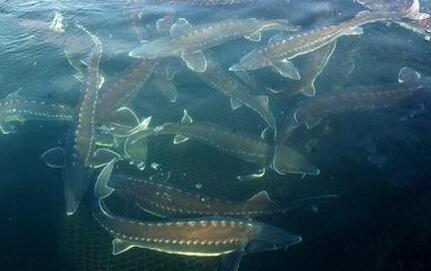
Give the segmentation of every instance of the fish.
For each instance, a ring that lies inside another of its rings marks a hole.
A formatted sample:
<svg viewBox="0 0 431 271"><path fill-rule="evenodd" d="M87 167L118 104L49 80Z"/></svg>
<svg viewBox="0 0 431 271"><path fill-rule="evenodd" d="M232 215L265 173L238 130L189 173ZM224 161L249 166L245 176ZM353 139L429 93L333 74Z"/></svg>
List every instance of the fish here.
<svg viewBox="0 0 431 271"><path fill-rule="evenodd" d="M231 108L235 110L244 105L260 115L262 118L276 134L277 126L276 121L269 108L269 97L265 95L260 95L260 96L251 94L250 87L234 75L227 72L220 66L214 58L208 55L207 60L208 65L206 71L201 73L196 71L195 74L210 86L219 91L230 99Z"/></svg>
<svg viewBox="0 0 431 271"><path fill-rule="evenodd" d="M147 0L147 2L155 3L160 4L166 4L185 5L206 6L231 6L235 5L252 4L258 2L258 0Z"/></svg>
<svg viewBox="0 0 431 271"><path fill-rule="evenodd" d="M420 0L354 0L354 1L373 11L395 14L403 18L407 18L413 20L421 20L429 18L431 16L427 13L420 12Z"/></svg>
<svg viewBox="0 0 431 271"><path fill-rule="evenodd" d="M0 101L0 133L5 134L16 133L16 125L17 123L21 124L28 121L50 121L69 122L72 118L72 108L68 105L52 102L38 98L28 98L21 94L21 90L17 90L8 95Z"/></svg>
<svg viewBox="0 0 431 271"><path fill-rule="evenodd" d="M317 175L320 173L319 169L307 161L304 156L294 149L287 146L278 146L275 148L260 138L233 132L225 128L212 123L200 122L194 122L185 109L184 114L180 123L168 123L152 128L148 128L148 118L142 122L142 127L139 126L135 127L128 137L130 144L133 144L150 136L169 135L175 135L173 143L178 144L185 142L190 139L194 139L202 143L215 148L220 151L231 155L243 161L256 164L262 167L262 170L258 173L250 175L251 178L258 178L264 176L267 166L280 174L286 174ZM238 177L239 180L249 178Z"/></svg>
<svg viewBox="0 0 431 271"><path fill-rule="evenodd" d="M89 35L95 47L92 50L86 63L87 71L85 90L82 92L80 101L74 114L72 124L69 128L69 132L65 144L64 148L56 147L49 150L43 154L47 157L54 157L64 155L63 176L64 181L65 203L66 215L73 215L76 211L82 198L87 190L92 175L92 171L95 155L94 155L96 144L96 130L94 125L97 100L99 91L103 84L103 78L99 72L99 65L102 54L102 44L100 40L81 25L77 25L81 30Z"/></svg>
<svg viewBox="0 0 431 271"><path fill-rule="evenodd" d="M171 186L165 185L162 183L136 177L123 174L113 174L109 182L109 186L115 189L116 193L132 201L142 210L158 217L167 218L177 218L197 216L229 216L249 218L259 216L285 212L302 207L307 208L314 205L318 200L334 198L338 196L331 194L326 195L306 198L292 201L287 204L280 205L276 203L271 199L266 191L260 191L245 201L228 201L215 198L211 198L200 194L193 194Z"/></svg>
<svg viewBox="0 0 431 271"><path fill-rule="evenodd" d="M190 69L196 72L204 72L207 67L207 60L203 52L203 50L218 46L230 41L243 37L253 41L260 41L262 32L270 30L276 30L293 31L297 29L286 21L280 20L259 20L254 18L242 19L231 19L220 22L203 24L194 27L184 18L179 18L170 29L170 36L165 36L143 44L130 52L129 56L137 58L141 58L152 59L165 57L178 56L183 60Z"/></svg>
<svg viewBox="0 0 431 271"><path fill-rule="evenodd" d="M361 11L354 18L334 25L321 27L285 37L279 34L275 35L269 40L268 44L258 48L250 52L240 59L239 63L232 65L228 70L235 71L248 71L260 69L266 67L270 67L282 76L294 80L300 80L301 76L297 68L291 60L298 56L310 53L331 43L340 37L346 35L361 35L363 32L362 25L375 22L390 20L391 16L386 14L374 13L367 11Z"/></svg>
<svg viewBox="0 0 431 271"><path fill-rule="evenodd" d="M244 255L266 251L271 251L286 248L302 242L302 237L289 233L280 228L263 223L244 219L225 217L207 217L188 219L164 221L148 221L136 220L116 215L110 211L103 200L116 190L107 185L115 162L113 159L101 172L94 187L95 199L93 217L102 227L114 237L112 242L114 255L121 254L134 247L149 249L164 253L188 256L203 257L221 257L221 270L234 271L238 270L241 259Z"/></svg>
<svg viewBox="0 0 431 271"><path fill-rule="evenodd" d="M422 101L424 97L429 97L431 94L431 87L430 82L422 81L424 82L406 82L399 84L391 84L384 86L379 86L374 89L371 87L364 88L364 87L354 90L324 94L316 96L312 99L300 102L292 114L288 115L283 125L284 129L283 133L286 138L281 141L285 141L293 132L296 128L305 125L306 129L311 129L317 126L324 118L338 113L360 111L367 111L393 107L401 103L416 100Z"/></svg>
<svg viewBox="0 0 431 271"><path fill-rule="evenodd" d="M5 18L8 23L13 23L27 31L34 40L52 45L65 50L70 54L77 54L75 55L85 54L91 50L92 44L88 40L86 36L81 35L81 32L77 32L71 26L74 24L69 24L69 28L64 21L64 17L61 13L55 12L54 18L51 22L29 19L20 18L12 15L6 15L2 14L0 18ZM116 39L106 40L103 52L105 56L109 58L122 55L126 55L137 45L128 41L124 41Z"/></svg>

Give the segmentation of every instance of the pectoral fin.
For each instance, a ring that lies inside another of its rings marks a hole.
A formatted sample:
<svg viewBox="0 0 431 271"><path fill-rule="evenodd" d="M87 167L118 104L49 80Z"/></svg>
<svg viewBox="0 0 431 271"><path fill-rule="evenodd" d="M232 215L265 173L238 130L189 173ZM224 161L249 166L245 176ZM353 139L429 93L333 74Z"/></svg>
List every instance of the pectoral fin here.
<svg viewBox="0 0 431 271"><path fill-rule="evenodd" d="M238 252L235 252L228 254L221 259L220 267L219 267L218 271L236 271L239 269L240 261L241 263L242 254Z"/></svg>
<svg viewBox="0 0 431 271"><path fill-rule="evenodd" d="M166 16L162 18L161 18L156 21L156 28L157 32L161 34L165 34L169 33L173 25L173 17L171 16Z"/></svg>
<svg viewBox="0 0 431 271"><path fill-rule="evenodd" d="M175 103L178 95L178 92L173 82L169 80L166 80L166 78L156 78L151 81L151 82L154 87L171 103Z"/></svg>
<svg viewBox="0 0 431 271"><path fill-rule="evenodd" d="M275 204L275 202L270 198L269 194L265 191L260 191L249 199L247 201L251 203L266 203Z"/></svg>
<svg viewBox="0 0 431 271"><path fill-rule="evenodd" d="M201 50L197 50L199 51L189 52L184 52L180 55L182 59L190 69L196 72L201 73L206 71L208 65L207 60L205 56Z"/></svg>
<svg viewBox="0 0 431 271"><path fill-rule="evenodd" d="M143 138L139 140L135 141L133 141L129 143L129 138L127 138L124 145L124 158L130 160L131 164L134 164L139 170L143 170L145 169L148 151L148 140L147 138Z"/></svg>
<svg viewBox="0 0 431 271"><path fill-rule="evenodd" d="M188 31L192 28L192 25L184 18L179 18L172 26L170 30L170 33L172 36L179 35L183 34Z"/></svg>
<svg viewBox="0 0 431 271"><path fill-rule="evenodd" d="M111 150L103 148L99 148L94 152L91 166L94 168L98 168L106 166L110 161L120 159L121 157L119 154Z"/></svg>
<svg viewBox="0 0 431 271"><path fill-rule="evenodd" d="M174 138L173 143L176 144L180 144L185 142L189 140L189 138L182 135L176 135Z"/></svg>
<svg viewBox="0 0 431 271"><path fill-rule="evenodd" d="M243 175L237 176L237 179L240 181L249 181L256 180L262 178L265 174L267 169L263 168L262 169L255 173L254 173L247 175Z"/></svg>
<svg viewBox="0 0 431 271"><path fill-rule="evenodd" d="M232 98L230 98L230 102L232 110L235 110L241 107L242 105L242 103L236 99Z"/></svg>
<svg viewBox="0 0 431 271"><path fill-rule="evenodd" d="M284 60L280 62L272 62L270 63L273 69L277 72L284 77L289 78L295 80L300 80L301 78L299 72L293 63L294 62L292 62L288 60Z"/></svg>
<svg viewBox="0 0 431 271"><path fill-rule="evenodd" d="M260 31L255 31L257 32L254 32L244 35L244 38L251 41L259 42L261 40L261 36L262 36Z"/></svg>
<svg viewBox="0 0 431 271"><path fill-rule="evenodd" d="M112 113L113 118L112 123L117 126L130 127L134 127L139 124L139 119L135 112L131 109L128 107L124 106L119 108Z"/></svg>
<svg viewBox="0 0 431 271"><path fill-rule="evenodd" d="M112 254L114 255L118 255L134 247L134 245L126 241L124 241L120 239L117 238L112 241L113 249Z"/></svg>
<svg viewBox="0 0 431 271"><path fill-rule="evenodd" d="M59 147L54 147L44 152L41 156L42 161L49 167L54 168L64 168L65 162L65 151L63 148Z"/></svg>
<svg viewBox="0 0 431 271"><path fill-rule="evenodd" d="M415 70L409 67L405 66L406 67L401 68L398 74L398 81L399 83L412 82L419 82L421 78L421 74Z"/></svg>

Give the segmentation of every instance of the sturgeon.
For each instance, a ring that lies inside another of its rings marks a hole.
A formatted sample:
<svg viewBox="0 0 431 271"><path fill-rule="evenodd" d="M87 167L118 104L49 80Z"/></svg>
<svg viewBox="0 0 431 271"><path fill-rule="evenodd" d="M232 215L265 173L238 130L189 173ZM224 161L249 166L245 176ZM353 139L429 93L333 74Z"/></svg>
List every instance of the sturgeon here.
<svg viewBox="0 0 431 271"><path fill-rule="evenodd" d="M177 218L197 216L226 216L243 217L247 218L278 213L284 213L292 209L313 207L317 200L333 198L338 197L331 194L300 199L281 205L277 204L271 199L266 191L260 191L246 201L228 201L215 198L211 198L200 194L193 194L168 185L123 174L113 174L108 184L122 196L134 202L138 207L144 211L159 217L173 217Z"/></svg>
<svg viewBox="0 0 431 271"><path fill-rule="evenodd" d="M270 30L277 30L292 31L297 29L290 25L287 21L279 20L259 20L254 18L242 19L234 19L226 20L221 22L204 24L193 27L185 18L179 18L170 29L170 36L162 37L144 44L128 53L132 57L151 59L174 56L180 56L191 70L198 72L204 72L207 67L207 60L203 52L203 50L218 46L230 41L243 37L255 41L260 41L262 32Z"/></svg>
<svg viewBox="0 0 431 271"><path fill-rule="evenodd" d="M319 169L307 161L304 156L294 149L287 146L272 146L261 139L233 132L223 127L211 123L199 122L194 122L185 109L181 123L168 123L152 128L148 127L148 118L142 122L142 127L138 126L131 133L128 138L130 144L135 144L142 140L150 136L169 135L175 135L173 143L177 144L185 142L191 138L225 153L229 154L241 160L252 163L257 164L262 167L262 171L258 174L251 175L254 177L262 177L267 167L271 168L280 174L286 174L317 175L320 173Z"/></svg>
<svg viewBox="0 0 431 271"><path fill-rule="evenodd" d="M230 98L231 108L235 110L244 105L259 114L268 125L272 129L276 132L276 121L269 108L269 97L265 95L258 96L251 94L248 86L235 76L223 70L223 68L218 64L216 60L208 55L207 60L208 65L206 71L202 73L195 73L210 86L219 91L226 96Z"/></svg>
<svg viewBox="0 0 431 271"><path fill-rule="evenodd" d="M430 14L420 12L420 0L353 0L356 2L373 11L381 12L386 13L391 13L401 17L413 20L421 20L425 19L430 18Z"/></svg>
<svg viewBox="0 0 431 271"><path fill-rule="evenodd" d="M340 37L346 35L360 35L364 32L360 26L370 23L392 19L389 14L372 13L368 11L361 11L354 18L334 25L321 27L285 37L278 34L272 37L267 44L250 52L240 59L240 63L232 65L229 69L232 71L248 71L255 70L266 67L271 67L277 72L284 77L296 80L301 80L301 75L291 60L298 56L310 53L331 43Z"/></svg>
<svg viewBox="0 0 431 271"><path fill-rule="evenodd" d="M69 122L72 118L72 110L69 106L57 103L54 103L40 99L31 98L27 98L22 95L19 90L18 90L7 95L4 99L0 101L0 132L3 134L7 134L16 132L16 128L14 124L17 123L21 124L28 121L54 121Z"/></svg>
<svg viewBox="0 0 431 271"><path fill-rule="evenodd" d="M102 170L95 185L96 206L93 215L100 225L113 236L113 254L118 255L134 247L143 248L171 254L201 257L222 257L221 264L221 270L234 271L238 270L242 255L287 248L303 241L300 236L288 233L281 229L264 223L243 219L224 217L206 217L191 219L164 221L141 221L118 216L112 213L103 201L116 190L107 185L112 171L115 160L113 160Z"/></svg>
<svg viewBox="0 0 431 271"><path fill-rule="evenodd" d="M88 68L85 91L82 94L82 98L74 115L74 119L70 128L65 147L63 151L65 155L63 172L64 178L65 204L67 215L73 215L76 211L82 198L88 187L91 178L92 172L90 168L93 166L93 162L95 147L95 138L96 134L95 125L95 116L98 93L103 83L103 78L99 73L99 65L102 53L102 44L98 38L83 27L79 27L90 36L94 46L92 51L86 64ZM53 152L58 152L60 148L54 148L44 153L47 155Z"/></svg>
<svg viewBox="0 0 431 271"><path fill-rule="evenodd" d="M299 103L293 114L290 114L286 119L283 126L284 130L280 137L285 137L280 141L284 143L296 128L305 125L307 129L311 129L315 127L327 116L339 113L355 111L366 111L393 107L402 103L417 99L416 100L422 101L424 97L429 97L431 94L430 90L431 86L429 82L413 83L412 81L399 84L385 86L382 90L382 86L378 86L378 90L371 90L362 88L355 90L319 95L312 99Z"/></svg>

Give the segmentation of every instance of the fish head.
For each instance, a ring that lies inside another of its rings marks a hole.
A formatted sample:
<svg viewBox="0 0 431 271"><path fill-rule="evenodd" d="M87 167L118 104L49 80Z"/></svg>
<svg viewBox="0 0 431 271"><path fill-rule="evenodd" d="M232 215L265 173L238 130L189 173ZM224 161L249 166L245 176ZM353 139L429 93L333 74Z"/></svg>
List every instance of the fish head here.
<svg viewBox="0 0 431 271"><path fill-rule="evenodd" d="M291 246L302 242L301 236L289 233L277 227L262 223L257 226L257 231L253 239L250 240L245 248L245 252L248 254L281 249L285 249Z"/></svg>
<svg viewBox="0 0 431 271"><path fill-rule="evenodd" d="M279 174L291 174L314 175L320 175L320 170L315 166L306 160L306 158L300 153L294 149L284 145L277 145L274 150L274 155L272 164L272 168Z"/></svg>

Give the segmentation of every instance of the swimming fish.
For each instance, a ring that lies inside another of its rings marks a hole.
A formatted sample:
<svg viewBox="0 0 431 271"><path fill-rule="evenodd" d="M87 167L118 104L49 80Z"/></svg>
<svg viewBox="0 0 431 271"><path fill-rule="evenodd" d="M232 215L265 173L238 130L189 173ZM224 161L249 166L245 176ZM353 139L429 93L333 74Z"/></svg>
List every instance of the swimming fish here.
<svg viewBox="0 0 431 271"><path fill-rule="evenodd" d="M115 190L107 185L110 177L115 160L112 160L101 172L94 187L96 200L93 216L106 231L113 235L113 254L118 255L134 247L144 248L166 253L188 256L205 257L222 257L221 264L221 270L232 271L237 271L243 255L286 248L301 242L302 237L288 233L281 229L267 224L244 219L240 219L225 217L207 217L190 219L153 222L136 220L118 216L112 213L103 201Z"/></svg>
<svg viewBox="0 0 431 271"><path fill-rule="evenodd" d="M297 208L314 206L317 200L335 198L337 195L326 195L301 199L290 202L286 204L280 205L276 203L271 199L266 191L260 191L246 201L229 201L213 198L198 194L193 194L168 185L123 174L113 174L109 182L109 186L115 189L115 192L133 201L141 209L151 214L161 217L174 217L178 218L196 216L221 216L252 217L286 212Z"/></svg>
<svg viewBox="0 0 431 271"><path fill-rule="evenodd" d="M94 165L93 162L96 143L95 116L98 93L103 83L103 77L100 76L99 69L99 65L102 52L102 44L98 38L87 30L82 26L78 26L89 35L94 45L94 47L86 63L87 72L85 89L81 95L81 99L77 106L77 110L74 114L72 124L70 128L64 149L58 147L50 149L43 154L48 157L64 155L64 162L63 171L66 215L73 215L76 211L82 198L86 191L91 178L92 173L91 169Z"/></svg>
<svg viewBox="0 0 431 271"><path fill-rule="evenodd" d="M309 129L316 127L325 117L338 113L357 111L363 111L386 108L395 106L403 102L416 99L421 100L425 97L431 95L431 84L424 82L406 82L401 84L391 85L385 87L379 86L377 90L369 90L371 87L354 90L319 95L309 100L304 101L298 104L297 109L287 117L283 126L284 130L281 134L290 136L297 127L304 125Z"/></svg>
<svg viewBox="0 0 431 271"><path fill-rule="evenodd" d="M67 122L72 120L72 110L69 106L61 104L49 102L44 100L33 98L27 98L22 95L19 90L11 93L2 100L0 102L0 132L3 134L7 134L16 132L16 128L14 124L21 124L27 121L58 121Z"/></svg>
<svg viewBox="0 0 431 271"><path fill-rule="evenodd" d="M276 132L276 121L269 108L269 97L264 95L259 96L251 94L250 87L249 87L237 77L225 71L217 62L214 58L208 55L207 60L208 65L206 71L201 73L195 73L210 86L214 88L230 98L231 108L234 110L244 105L259 114L268 125L271 128Z"/></svg>
<svg viewBox="0 0 431 271"><path fill-rule="evenodd" d="M361 11L352 19L333 25L310 30L300 33L285 37L278 34L269 40L268 45L255 49L241 58L239 63L232 65L229 69L233 71L241 70L246 71L255 70L266 67L271 67L277 72L284 77L296 80L301 80L301 75L291 60L298 56L312 52L331 43L343 35L360 35L364 32L360 26L365 24L392 19L388 14L372 13L368 11Z"/></svg>
<svg viewBox="0 0 431 271"><path fill-rule="evenodd" d="M148 128L148 118L143 123L143 128L137 126L131 133L129 140L130 144L134 144L140 140L145 139L149 136L168 135L175 135L173 143L177 144L185 142L191 138L238 158L244 161L257 164L264 168L258 173L250 176L254 178L263 177L266 167L270 167L280 174L285 174L318 175L320 170L310 163L297 151L287 146L272 146L261 139L248 136L233 132L227 129L211 123L198 122L194 122L185 109L181 123L168 123L152 128Z"/></svg>
<svg viewBox="0 0 431 271"><path fill-rule="evenodd" d="M160 38L143 44L129 53L129 56L134 57L150 59L173 56L180 56L190 69L196 72L204 72L207 67L207 60L202 50L204 50L221 45L229 41L244 37L250 40L257 41L261 40L261 34L263 31L274 30L292 31L297 29L286 21L280 20L259 20L254 18L242 19L234 19L226 20L221 22L204 24L193 27L185 18L179 18L170 29L170 36Z"/></svg>

